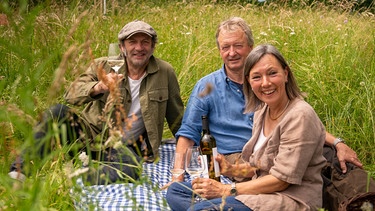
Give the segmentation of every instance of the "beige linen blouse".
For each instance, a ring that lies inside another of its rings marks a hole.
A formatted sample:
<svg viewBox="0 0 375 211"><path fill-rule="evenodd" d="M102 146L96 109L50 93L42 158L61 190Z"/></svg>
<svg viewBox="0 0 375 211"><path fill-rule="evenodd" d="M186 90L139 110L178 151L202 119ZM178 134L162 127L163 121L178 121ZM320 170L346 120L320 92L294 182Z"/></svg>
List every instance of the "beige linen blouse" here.
<svg viewBox="0 0 375 211"><path fill-rule="evenodd" d="M322 154L325 137L325 129L319 118L311 106L303 100L299 99L294 99L290 104L279 123L267 138L266 141L260 149L254 152L253 149L261 131L267 110L267 106L256 112L254 118L253 136L243 148L243 156L244 160L249 162L251 166L255 166L259 168L252 180L270 174L277 178L286 182L290 183L289 187L283 191L268 194L248 195L238 195L236 198L255 211L286 210L316 210L322 206L322 182L321 171L326 161Z"/></svg>

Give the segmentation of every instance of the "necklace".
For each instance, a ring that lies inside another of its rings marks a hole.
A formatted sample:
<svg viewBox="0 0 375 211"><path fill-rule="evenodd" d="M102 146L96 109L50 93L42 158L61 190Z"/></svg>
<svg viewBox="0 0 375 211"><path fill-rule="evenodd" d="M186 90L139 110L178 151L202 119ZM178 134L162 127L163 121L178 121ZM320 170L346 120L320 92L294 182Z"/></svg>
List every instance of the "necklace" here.
<svg viewBox="0 0 375 211"><path fill-rule="evenodd" d="M270 114L270 110L268 107L268 111L269 117L271 120L277 120L282 114L283 116L283 114L287 108L289 104L290 100L288 100L288 101L282 112L275 118L272 118Z"/></svg>

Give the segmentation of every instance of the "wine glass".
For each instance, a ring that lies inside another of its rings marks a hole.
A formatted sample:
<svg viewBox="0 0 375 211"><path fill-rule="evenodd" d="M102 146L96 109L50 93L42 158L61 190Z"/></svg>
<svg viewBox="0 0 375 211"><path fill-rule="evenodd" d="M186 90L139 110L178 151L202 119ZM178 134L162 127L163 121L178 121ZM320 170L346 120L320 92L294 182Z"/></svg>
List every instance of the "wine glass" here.
<svg viewBox="0 0 375 211"><path fill-rule="evenodd" d="M174 181L179 177L185 172L184 167L185 169L184 162L185 162L184 158L184 154L182 153L175 152L174 156L172 160L172 164L170 168L170 172L172 173L172 181Z"/></svg>
<svg viewBox="0 0 375 211"><path fill-rule="evenodd" d="M108 53L108 63L116 73L118 73L118 69L124 64L124 60L119 57L120 53L119 44L117 43L111 43L109 44Z"/></svg>
<svg viewBox="0 0 375 211"><path fill-rule="evenodd" d="M199 146L193 146L188 148L187 149L186 154L185 169L189 174L191 178L191 180L194 180L196 178L201 176L205 169L205 166L203 161L203 157ZM201 199L198 195L197 197L196 195L195 200L197 202L201 201Z"/></svg>
<svg viewBox="0 0 375 211"><path fill-rule="evenodd" d="M118 44L119 43L111 43L109 44L108 53L108 59L111 60L118 60L119 54L120 54L120 50Z"/></svg>

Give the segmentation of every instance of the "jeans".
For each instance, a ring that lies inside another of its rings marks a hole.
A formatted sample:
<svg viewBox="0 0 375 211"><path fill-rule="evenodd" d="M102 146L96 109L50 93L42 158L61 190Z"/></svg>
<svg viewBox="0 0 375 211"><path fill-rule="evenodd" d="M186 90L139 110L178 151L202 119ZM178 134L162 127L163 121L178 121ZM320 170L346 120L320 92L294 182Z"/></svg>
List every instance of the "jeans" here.
<svg viewBox="0 0 375 211"><path fill-rule="evenodd" d="M85 132L90 130L89 126L76 114L68 107L64 105L59 104L52 107L47 111L44 114L41 121L37 126L36 132L34 134L35 145L33 147L23 151L22 156L18 158L12 164L9 171L21 172L27 175L30 173L25 171L23 157L29 157L33 155L37 155L37 158L42 158L53 152L56 144L52 140L51 131L53 130L52 125L56 124L60 129L63 124L66 130L59 130L60 141L66 140L66 143L59 143L64 146L70 145L72 150L68 153L73 157L78 153L86 150L91 158L105 163L104 165L100 165L98 169L94 169L84 176L84 179L91 184L104 184L113 183L117 181L128 181L127 177L123 175L119 175L119 171L125 174L132 179L138 179L142 169L138 167L143 159L137 154L132 146L125 146L118 149L108 148L99 152L90 151L86 147L87 143L84 142L93 139ZM66 131L66 133L62 133L61 131Z"/></svg>
<svg viewBox="0 0 375 211"><path fill-rule="evenodd" d="M74 113L70 111L69 107L61 104L57 104L44 112L40 122L39 121L35 128L34 137L34 142L32 147L29 147L22 151L22 155L18 157L12 164L9 171L21 172L27 175L30 173L30 169L25 170L24 165L24 159L28 160L32 160L36 159L43 158L52 152L56 144L53 136L51 132L53 129L53 124L57 124L59 128L64 124L66 128L66 134L59 133L59 139L63 141L67 140L67 143L59 143L62 145L68 145L72 144L75 140L79 138L80 134L84 131L84 127L78 116ZM72 152L69 152L71 156L74 156Z"/></svg>
<svg viewBox="0 0 375 211"><path fill-rule="evenodd" d="M173 182L168 188L166 199L168 203L172 210L176 211L189 210L187 211L207 210L211 211L216 210L221 210L248 211L253 211L240 201L236 200L234 196L227 196L225 199L225 203L224 207L219 207L222 203L223 198L217 198L209 200L204 200L194 204L194 200L191 183L189 182Z"/></svg>

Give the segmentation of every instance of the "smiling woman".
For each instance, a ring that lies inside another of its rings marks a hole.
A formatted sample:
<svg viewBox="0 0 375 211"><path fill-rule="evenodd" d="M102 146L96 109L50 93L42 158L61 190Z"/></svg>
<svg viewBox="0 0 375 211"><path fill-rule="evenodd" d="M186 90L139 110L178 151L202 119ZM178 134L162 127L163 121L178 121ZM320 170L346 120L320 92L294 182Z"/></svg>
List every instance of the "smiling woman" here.
<svg viewBox="0 0 375 211"><path fill-rule="evenodd" d="M325 135L325 129L312 107L304 101L291 69L279 51L273 45L258 45L249 55L246 60L244 74L244 86L247 112L255 112L254 119L253 136L243 149L243 158L249 161L250 165L258 168L249 188L239 186L237 191L249 191L256 187L262 187L263 192L256 192L260 195L239 196L236 198L251 208L256 207L262 210L276 209L281 210L295 210L316 209L322 206L321 190L323 186L320 172L324 165L325 160L322 154ZM288 194L293 200L285 199ZM265 201L273 201L266 206ZM278 191L280 195L276 196L274 191Z"/></svg>

